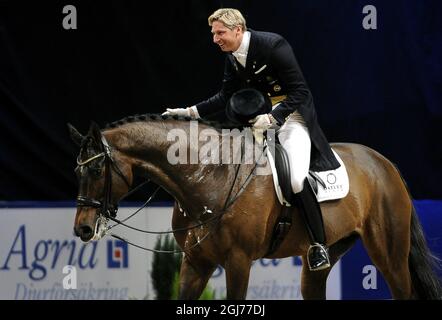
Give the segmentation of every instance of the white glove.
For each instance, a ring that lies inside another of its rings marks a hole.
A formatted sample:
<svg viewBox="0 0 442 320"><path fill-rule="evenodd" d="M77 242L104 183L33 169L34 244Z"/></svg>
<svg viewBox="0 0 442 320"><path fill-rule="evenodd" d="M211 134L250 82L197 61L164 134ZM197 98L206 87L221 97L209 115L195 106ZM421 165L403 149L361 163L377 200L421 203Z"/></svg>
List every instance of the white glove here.
<svg viewBox="0 0 442 320"><path fill-rule="evenodd" d="M262 144L264 139L264 132L272 126L272 124L268 114L263 114L257 116L249 121L249 123L253 123L252 131L256 141L259 143L257 144Z"/></svg>
<svg viewBox="0 0 442 320"><path fill-rule="evenodd" d="M249 123L253 123L253 129L257 130L261 130L265 131L266 130L272 126L272 123L270 119L268 114L263 114L257 116L251 120L250 119Z"/></svg>
<svg viewBox="0 0 442 320"><path fill-rule="evenodd" d="M190 112L189 108L166 108L167 111L161 114L163 115L167 115L171 116L174 115L186 117L190 117Z"/></svg>
<svg viewBox="0 0 442 320"><path fill-rule="evenodd" d="M166 109L167 111L161 114L164 115L168 115L172 116L174 115L186 117L190 117L193 119L199 119L200 117L197 109L196 106L191 106L193 107L183 108L168 108Z"/></svg>

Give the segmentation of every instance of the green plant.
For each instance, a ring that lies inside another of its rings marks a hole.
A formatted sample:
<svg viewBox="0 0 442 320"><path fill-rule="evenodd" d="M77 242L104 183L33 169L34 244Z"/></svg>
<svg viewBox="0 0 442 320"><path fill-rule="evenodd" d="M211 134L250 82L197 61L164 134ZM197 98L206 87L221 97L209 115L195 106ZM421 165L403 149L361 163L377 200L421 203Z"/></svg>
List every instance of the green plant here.
<svg viewBox="0 0 442 320"><path fill-rule="evenodd" d="M208 284L202 293L199 299L197 300L215 300L216 298L215 296L216 290L211 288L209 284ZM172 300L176 300L178 299L179 289L179 272L176 272L172 286L172 293L171 298Z"/></svg>
<svg viewBox="0 0 442 320"><path fill-rule="evenodd" d="M159 253L155 252L153 256L151 276L156 300L167 300L171 299L172 293L172 287L175 275L181 264L182 254ZM165 237L158 236L155 246L155 250L169 251L180 250L173 237L173 236L168 235Z"/></svg>
<svg viewBox="0 0 442 320"><path fill-rule="evenodd" d="M215 293L216 295L216 290L211 288L211 287L208 283L206 287L200 296L199 300L215 300L216 298Z"/></svg>
<svg viewBox="0 0 442 320"><path fill-rule="evenodd" d="M155 252L153 256L151 276L156 300L174 300L178 299L179 289L179 274L182 258L182 254L178 253L177 254L159 253ZM164 237L159 236L156 241L155 248L156 250L169 251L180 250L173 236L168 235ZM215 290L208 285L204 290L199 299L200 300L215 300Z"/></svg>
<svg viewBox="0 0 442 320"><path fill-rule="evenodd" d="M179 291L179 272L176 272L174 278L172 286L171 300L176 300L178 299Z"/></svg>

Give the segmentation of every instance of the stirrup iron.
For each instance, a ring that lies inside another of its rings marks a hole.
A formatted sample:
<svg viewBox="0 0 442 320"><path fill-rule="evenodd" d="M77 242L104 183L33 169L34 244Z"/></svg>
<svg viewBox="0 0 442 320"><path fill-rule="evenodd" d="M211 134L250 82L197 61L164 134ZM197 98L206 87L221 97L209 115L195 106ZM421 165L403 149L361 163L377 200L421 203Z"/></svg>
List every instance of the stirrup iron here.
<svg viewBox="0 0 442 320"><path fill-rule="evenodd" d="M330 267L331 267L330 261L329 258L328 251L325 245L319 243L315 243L311 245L310 246L307 253L307 260L310 272L311 271L318 271L326 269ZM323 261L320 265L316 266L312 266L310 260L310 255L315 248L320 251Z"/></svg>

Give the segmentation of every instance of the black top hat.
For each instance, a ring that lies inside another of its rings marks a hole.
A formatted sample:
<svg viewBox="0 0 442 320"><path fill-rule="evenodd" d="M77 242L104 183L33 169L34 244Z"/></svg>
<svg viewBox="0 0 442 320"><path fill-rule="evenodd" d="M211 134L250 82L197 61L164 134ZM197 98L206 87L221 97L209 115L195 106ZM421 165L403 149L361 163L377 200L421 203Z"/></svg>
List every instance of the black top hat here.
<svg viewBox="0 0 442 320"><path fill-rule="evenodd" d="M270 99L259 91L255 89L251 88L247 88L238 91L232 95L227 104L226 110L226 114L229 120L236 124L246 126L250 125L249 121L258 115L263 114L269 113L272 109L272 105Z"/></svg>

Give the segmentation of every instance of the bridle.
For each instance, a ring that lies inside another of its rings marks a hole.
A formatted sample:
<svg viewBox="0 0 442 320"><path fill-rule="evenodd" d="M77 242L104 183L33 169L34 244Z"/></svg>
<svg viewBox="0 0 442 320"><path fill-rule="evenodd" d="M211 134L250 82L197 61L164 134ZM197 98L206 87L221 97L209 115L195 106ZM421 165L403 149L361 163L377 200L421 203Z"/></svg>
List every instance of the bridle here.
<svg viewBox="0 0 442 320"><path fill-rule="evenodd" d="M104 151L83 161L80 160L81 152L77 160L77 164L79 168L97 159L104 157L105 180L104 181L104 192L103 201L82 195L77 196L77 207L90 207L100 209L98 213L102 214L105 218L115 218L118 210L118 205L114 205L111 200L112 188L112 171L114 170L123 180L130 190L131 186L124 175L114 161L111 155L111 149L107 141L103 135L101 135L101 141Z"/></svg>
<svg viewBox="0 0 442 320"><path fill-rule="evenodd" d="M101 133L101 141L104 151L93 156L83 161L80 160L81 152L77 159L77 166L80 168L93 161L104 157L104 164L105 174L103 199L102 201L86 196L80 194L77 198L77 207L89 207L96 208L99 219L106 224L108 219L116 223L103 229L103 235L116 226L121 225L139 232L151 234L167 234L188 231L199 227L201 228L211 222L219 222L221 218L227 210L236 200L242 193L252 178L260 158L256 160L255 165L233 198L231 196L238 177L239 169L241 164L237 164L234 178L222 210L216 214L205 206L201 216L207 216L209 213L211 216L203 221L198 219L197 223L189 227L179 228L168 231L155 231L143 230L126 224L125 222L137 214L142 209L147 206L161 187L158 187L143 205L132 214L123 220L116 219L118 204L113 204L111 200L112 190L112 171L115 171L123 180L130 190L118 201L120 201L132 194L150 181L149 179L141 183L135 188L131 190L131 186L112 157L111 149L105 137ZM210 233L210 228L202 238L197 237L197 242L191 246L187 247L183 250L175 250L167 251L147 248L133 243L122 237L112 233L109 235L143 250L160 253L180 253L185 252L199 245Z"/></svg>

